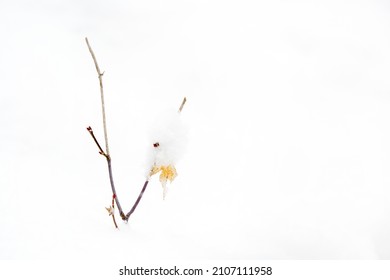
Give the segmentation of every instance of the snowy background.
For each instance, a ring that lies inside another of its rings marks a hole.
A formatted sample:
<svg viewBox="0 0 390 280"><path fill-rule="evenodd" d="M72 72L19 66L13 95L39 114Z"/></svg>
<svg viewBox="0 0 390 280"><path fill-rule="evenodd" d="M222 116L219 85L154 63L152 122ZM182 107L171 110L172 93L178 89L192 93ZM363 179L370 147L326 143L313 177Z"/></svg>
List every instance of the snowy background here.
<svg viewBox="0 0 390 280"><path fill-rule="evenodd" d="M185 0L149 1L14 1L0 0L0 137L1 141L0 178L0 259L254 259L390 259L390 3L385 1L220 1ZM120 229L116 231L105 209L112 202L106 164L86 130L90 124L103 145L98 78L84 39L86 35L89 39L104 74L109 141L118 194L125 212L129 210L141 189L148 168L146 155L151 147L149 134L161 110L177 110L184 95L188 98L181 117L187 128L188 146L176 168L179 174L171 186L166 200L162 201L162 189L157 177L153 177L138 208L127 225L118 220Z"/></svg>

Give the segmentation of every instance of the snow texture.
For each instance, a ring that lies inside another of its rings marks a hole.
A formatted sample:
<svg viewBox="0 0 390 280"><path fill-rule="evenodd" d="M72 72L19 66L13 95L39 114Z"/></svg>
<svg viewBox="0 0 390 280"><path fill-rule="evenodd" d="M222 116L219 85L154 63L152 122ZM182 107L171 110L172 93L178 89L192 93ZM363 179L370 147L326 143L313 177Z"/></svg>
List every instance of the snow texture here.
<svg viewBox="0 0 390 280"><path fill-rule="evenodd" d="M2 2L0 12L0 72L1 82L0 105L0 259L116 259L132 261L149 259L233 259L390 259L390 66L390 6L388 1L376 0L283 1L169 0L125 1L22 0ZM161 164L174 163L179 175L170 186L169 201L161 200L161 186L154 176L127 225L118 220L120 231L116 230L105 208L110 205L112 196L105 161L85 128L91 126L100 142L104 146L98 78L84 39L87 35L103 73L110 150L116 187L124 211L128 212L137 197L154 160ZM177 111L184 96L189 99L179 118ZM159 151L152 147L153 141L162 142ZM183 148L186 136L189 148Z"/></svg>

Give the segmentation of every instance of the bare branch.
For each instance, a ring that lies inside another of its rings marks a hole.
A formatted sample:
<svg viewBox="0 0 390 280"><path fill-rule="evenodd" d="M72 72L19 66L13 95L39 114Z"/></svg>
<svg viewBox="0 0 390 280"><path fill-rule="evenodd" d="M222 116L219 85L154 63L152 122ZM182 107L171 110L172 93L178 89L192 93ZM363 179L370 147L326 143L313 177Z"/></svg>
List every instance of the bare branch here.
<svg viewBox="0 0 390 280"><path fill-rule="evenodd" d="M101 147L98 141L95 136L93 131L91 127L89 127L91 126L87 127L87 129L94 141L98 147L99 151L99 153L107 158L107 156Z"/></svg>
<svg viewBox="0 0 390 280"><path fill-rule="evenodd" d="M85 38L89 51L93 59L98 75L100 87L101 101L102 108L103 124L105 140L106 149L105 153L96 139L91 128L87 128L93 138L99 149L100 153L106 157L108 168L110 183L113 195L113 200L114 198L118 208L119 213L123 220L126 220L126 217L123 211L118 198L115 187L113 178L111 162L111 157L109 152L108 139L105 111L104 95L103 86L103 79L102 79L104 72L102 73L98 65L96 57L91 47L87 38ZM114 223L117 228L116 223L114 218Z"/></svg>
<svg viewBox="0 0 390 280"><path fill-rule="evenodd" d="M179 109L179 112L180 114L187 100L185 96L184 98Z"/></svg>
<svg viewBox="0 0 390 280"><path fill-rule="evenodd" d="M103 76L104 72L101 72L95 55L91 47L87 38L85 38L86 43L95 65L96 71L98 74L100 88L101 102L103 122L105 145L106 150L104 151L97 140L95 136L91 127L88 127L87 129L94 141L98 147L99 153L105 156L107 163L110 182L111 187L113 195L112 198L112 205L108 208L106 208L110 216L112 216L115 227L118 228L115 218L114 208L116 203L120 215L122 219L127 222L130 217L137 207L144 193L149 182L149 176L145 182L138 197L130 211L125 215L120 204L116 191L113 177L112 166L112 162L111 157L109 152L108 137L106 121L105 106L104 99L103 80ZM179 109L180 114L186 102L186 98L185 96ZM153 144L154 147L158 147L159 143L157 142Z"/></svg>
<svg viewBox="0 0 390 280"><path fill-rule="evenodd" d="M116 196L115 193L112 197L112 206L111 204L112 210L112 216L115 227L118 229L118 226L116 222L115 215L115 208L114 201Z"/></svg>
<svg viewBox="0 0 390 280"><path fill-rule="evenodd" d="M107 158L108 169L110 182L110 183L113 195L114 195L115 201L118 207L118 210L120 215L123 220L126 220L126 218L121 206L117 195L113 178L112 168L111 159L109 155Z"/></svg>
<svg viewBox="0 0 390 280"><path fill-rule="evenodd" d="M146 180L140 193L138 197L130 211L126 214L126 220L127 222L130 216L135 210L139 203L144 193L149 182L150 181Z"/></svg>
<svg viewBox="0 0 390 280"><path fill-rule="evenodd" d="M103 73L101 72L95 55L90 45L87 37L86 36L85 40L87 44L89 51L93 59L98 75L99 82L100 86L101 100L102 109L103 123L104 133L106 150L105 154L108 156L110 156L108 143L108 138L106 122L105 107L104 99L103 82L103 77L104 71Z"/></svg>

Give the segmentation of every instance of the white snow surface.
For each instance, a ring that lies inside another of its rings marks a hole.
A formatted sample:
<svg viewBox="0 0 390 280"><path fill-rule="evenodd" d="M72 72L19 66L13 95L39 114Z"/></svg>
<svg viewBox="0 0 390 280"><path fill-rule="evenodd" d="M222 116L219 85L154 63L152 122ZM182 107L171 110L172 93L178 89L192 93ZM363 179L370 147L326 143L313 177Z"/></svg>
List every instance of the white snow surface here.
<svg viewBox="0 0 390 280"><path fill-rule="evenodd" d="M388 1L375 0L341 1L218 1L189 0L103 1L22 0L2 2L0 12L0 74L1 80L0 107L0 259L125 259L130 260L159 259L390 259L390 35L390 6ZM99 141L104 147L98 78L84 39L86 35L89 39L103 74L110 150L118 196L125 211L129 211L142 188L150 159L151 144L156 138L165 146L165 137L169 144L162 160L174 161L179 175L170 187L169 200L161 200L161 186L157 177L152 178L137 209L126 225L117 219L121 230L116 230L105 208L111 204L111 193L105 159L100 155L85 127L92 126ZM179 119L188 127L186 152L179 151L184 138L170 136L173 126L156 125L164 137L152 138L158 112L173 109L172 114L176 113L184 95L188 100Z"/></svg>

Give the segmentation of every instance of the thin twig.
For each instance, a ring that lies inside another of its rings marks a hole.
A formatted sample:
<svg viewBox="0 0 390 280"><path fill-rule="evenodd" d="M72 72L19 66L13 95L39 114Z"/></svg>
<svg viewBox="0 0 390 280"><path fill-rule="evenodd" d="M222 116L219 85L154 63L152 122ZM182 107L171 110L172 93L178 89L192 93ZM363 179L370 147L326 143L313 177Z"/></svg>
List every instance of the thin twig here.
<svg viewBox="0 0 390 280"><path fill-rule="evenodd" d="M115 208L114 201L116 196L115 193L112 197L112 216L115 227L118 229L118 226L116 222L115 215Z"/></svg>
<svg viewBox="0 0 390 280"><path fill-rule="evenodd" d="M126 214L126 220L127 222L130 216L135 210L139 203L144 193L149 182L150 181L146 180L140 193L138 197L130 211Z"/></svg>
<svg viewBox="0 0 390 280"><path fill-rule="evenodd" d="M116 193L113 177L112 169L111 158L109 157L107 157L107 161L109 174L110 183L113 194L114 196L115 194L115 201L118 207L118 210L120 215L123 220L126 220L126 218L119 201L118 197Z"/></svg>
<svg viewBox="0 0 390 280"><path fill-rule="evenodd" d="M91 127L87 127L87 129L92 137L99 149L99 153L106 157L107 163L108 163L108 167L110 183L113 195L113 199L115 199L121 217L125 220L125 216L120 204L119 200L118 200L117 196L113 179L111 164L111 158L104 152L95 136Z"/></svg>
<svg viewBox="0 0 390 280"><path fill-rule="evenodd" d="M114 202L115 196L114 194L112 197L112 204L107 208L106 206L106 210L108 211L109 216L112 216L113 220L113 222L116 228L118 229L118 228L115 217L115 206Z"/></svg>
<svg viewBox="0 0 390 280"><path fill-rule="evenodd" d="M87 127L87 129L94 141L98 147L99 151L99 153L107 158L107 156L105 152L103 150L95 136L93 131L91 127L89 127L91 126Z"/></svg>
<svg viewBox="0 0 390 280"><path fill-rule="evenodd" d="M87 44L89 51L93 59L98 75L100 87L101 99L102 110L103 124L105 140L106 152L105 152L107 156L110 156L108 142L108 138L106 122L105 107L104 99L103 82L103 77L104 71L103 73L101 72L95 55L90 45L87 37L86 36L85 40Z"/></svg>
<svg viewBox="0 0 390 280"><path fill-rule="evenodd" d="M179 112L180 114L187 100L185 96L184 98L179 109Z"/></svg>

